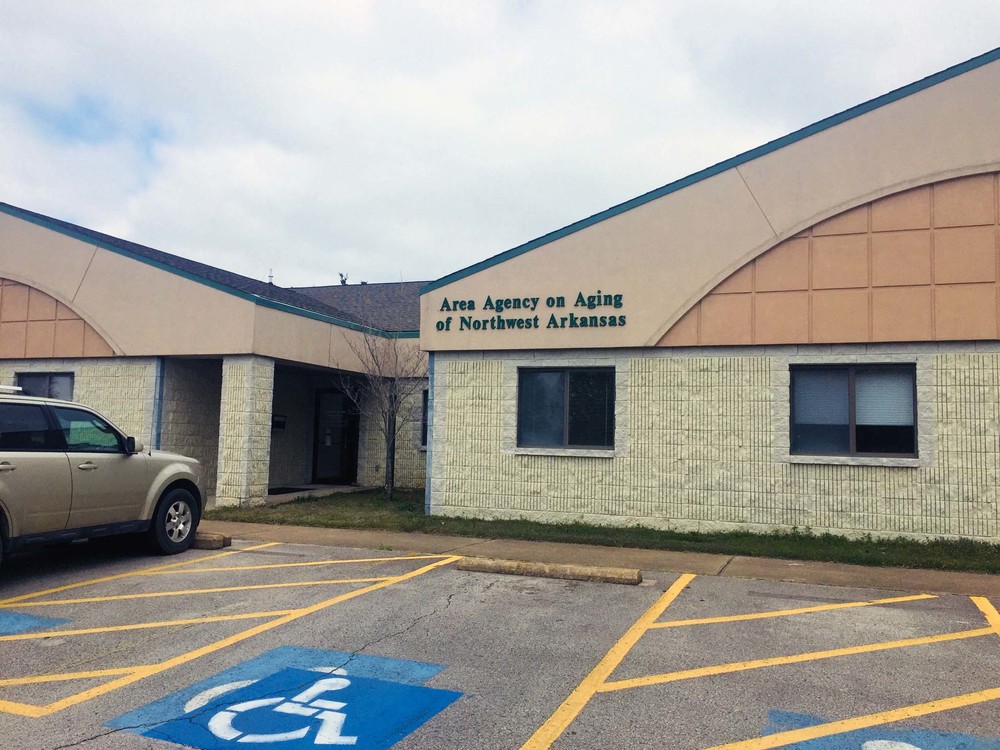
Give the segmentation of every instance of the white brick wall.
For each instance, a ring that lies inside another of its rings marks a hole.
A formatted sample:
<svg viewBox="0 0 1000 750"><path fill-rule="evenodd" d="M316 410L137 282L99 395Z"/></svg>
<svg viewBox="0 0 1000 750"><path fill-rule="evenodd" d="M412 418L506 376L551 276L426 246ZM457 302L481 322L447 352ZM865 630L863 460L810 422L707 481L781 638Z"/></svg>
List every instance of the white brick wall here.
<svg viewBox="0 0 1000 750"><path fill-rule="evenodd" d="M263 503L267 497L274 373L274 360L248 355L227 357L223 359L218 462L218 482L216 490L216 504L220 506L256 504Z"/></svg>
<svg viewBox="0 0 1000 750"><path fill-rule="evenodd" d="M568 352L558 353L436 354L431 512L441 514L564 522L574 521L696 530L748 528L759 531L797 527L848 535L865 534L997 538L1000 533L1000 346L939 344ZM822 461L787 457L789 362L914 362L917 366L920 450L919 459ZM516 367L552 365L616 365L618 392L615 451L553 455L517 449L511 437L516 420Z"/></svg>

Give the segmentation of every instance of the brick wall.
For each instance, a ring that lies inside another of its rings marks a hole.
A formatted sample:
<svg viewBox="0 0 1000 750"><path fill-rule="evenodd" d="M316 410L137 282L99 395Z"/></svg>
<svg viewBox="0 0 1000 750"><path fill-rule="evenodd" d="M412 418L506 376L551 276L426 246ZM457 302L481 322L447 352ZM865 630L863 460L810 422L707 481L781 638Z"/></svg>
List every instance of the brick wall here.
<svg viewBox="0 0 1000 750"><path fill-rule="evenodd" d="M395 475L397 487L418 488L425 486L426 455L420 444L423 387L418 387L411 397L405 401L400 411L402 420L406 421L397 438ZM358 468L358 484L365 486L381 486L384 482L385 442L382 432L376 423L361 416Z"/></svg>
<svg viewBox="0 0 1000 750"><path fill-rule="evenodd" d="M211 495L215 493L218 459L220 405L222 381L222 360L165 359L163 367L163 391L161 433L161 449L197 458L203 464L206 494Z"/></svg>
<svg viewBox="0 0 1000 750"><path fill-rule="evenodd" d="M220 415L220 427L216 505L239 505L264 503L267 495L274 374L274 362L270 359L251 355L226 357L223 361Z"/></svg>
<svg viewBox="0 0 1000 750"><path fill-rule="evenodd" d="M74 373L73 400L93 408L106 416L121 429L148 447L153 446L154 410L157 387L156 358L116 358L112 359L57 359L0 361L0 383L15 385L16 372Z"/></svg>
<svg viewBox="0 0 1000 750"><path fill-rule="evenodd" d="M312 384L315 377L306 371L294 371L286 369L276 369L275 374L273 413L286 417L285 428L271 430L271 453L269 485L274 486L291 486L311 483L313 470L313 437L315 414L315 392Z"/></svg>
<svg viewBox="0 0 1000 750"><path fill-rule="evenodd" d="M1000 532L1000 449L1000 344L947 344L705 349L500 354L487 360L480 355L436 354L431 511L437 514L622 525L632 524L693 530L748 528L758 531L796 527L848 535L864 534L996 538ZM840 458L820 459L788 455L788 364L833 362L914 362L917 368L919 459ZM615 450L601 454L519 449L515 447L517 366L546 366L615 365L617 385Z"/></svg>

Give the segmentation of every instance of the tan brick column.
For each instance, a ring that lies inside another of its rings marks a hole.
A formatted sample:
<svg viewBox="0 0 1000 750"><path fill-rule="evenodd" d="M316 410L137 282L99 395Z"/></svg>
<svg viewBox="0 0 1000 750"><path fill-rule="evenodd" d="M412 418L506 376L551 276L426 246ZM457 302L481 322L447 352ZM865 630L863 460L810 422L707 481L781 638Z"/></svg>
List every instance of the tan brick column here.
<svg viewBox="0 0 1000 750"><path fill-rule="evenodd" d="M248 505L261 504L266 499L269 473L271 420L273 399L274 363L271 359L249 355L227 357L223 359L216 506Z"/></svg>

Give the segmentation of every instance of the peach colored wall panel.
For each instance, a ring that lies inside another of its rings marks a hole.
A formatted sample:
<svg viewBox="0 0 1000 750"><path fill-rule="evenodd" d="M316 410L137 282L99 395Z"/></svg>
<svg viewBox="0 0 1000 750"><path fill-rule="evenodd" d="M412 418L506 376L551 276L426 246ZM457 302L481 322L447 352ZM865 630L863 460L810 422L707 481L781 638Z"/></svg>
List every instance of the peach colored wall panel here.
<svg viewBox="0 0 1000 750"><path fill-rule="evenodd" d="M805 290L809 288L809 239L792 239L783 243L759 258L755 263L755 288L756 292Z"/></svg>
<svg viewBox="0 0 1000 750"><path fill-rule="evenodd" d="M0 359L39 358L93 356L109 356L114 353L102 337L68 307L40 290L6 279L0 279ZM85 352L88 336L90 341L89 351Z"/></svg>
<svg viewBox="0 0 1000 750"><path fill-rule="evenodd" d="M792 292L772 292L756 294L754 301L755 306L754 317L754 342L760 344L782 344L797 343L808 339L809 311L809 293L794 291Z"/></svg>
<svg viewBox="0 0 1000 750"><path fill-rule="evenodd" d="M26 331L25 358L48 358L54 356L55 333L55 320L47 321L28 321Z"/></svg>
<svg viewBox="0 0 1000 750"><path fill-rule="evenodd" d="M81 320L57 320L55 331L55 349L57 356L67 358L82 357L84 349L84 336L86 324Z"/></svg>
<svg viewBox="0 0 1000 750"><path fill-rule="evenodd" d="M749 264L734 273L716 287L712 293L717 294L742 293L747 293L752 291L753 277L753 264Z"/></svg>
<svg viewBox="0 0 1000 750"><path fill-rule="evenodd" d="M931 191L928 186L903 192L872 202L871 227L873 232L894 231L930 228L931 202Z"/></svg>
<svg viewBox="0 0 1000 750"><path fill-rule="evenodd" d="M996 224L996 200L993 175L982 175L938 183L934 187L934 222L936 227L948 227L986 225Z"/></svg>
<svg viewBox="0 0 1000 750"><path fill-rule="evenodd" d="M0 322L0 359L24 358L27 331L26 330L27 326L26 322Z"/></svg>
<svg viewBox="0 0 1000 750"><path fill-rule="evenodd" d="M997 290L995 284L972 284L939 286L935 290L935 330L937 338L955 340L997 339Z"/></svg>
<svg viewBox="0 0 1000 750"><path fill-rule="evenodd" d="M668 332L660 344L664 346L696 346L699 342L699 325L700 305L696 305L683 316Z"/></svg>
<svg viewBox="0 0 1000 750"><path fill-rule="evenodd" d="M997 256L995 227L964 227L934 230L934 282L940 284L996 281Z"/></svg>
<svg viewBox="0 0 1000 750"><path fill-rule="evenodd" d="M868 264L868 235L842 235L836 236L817 237L813 241L812 289L834 289L867 287L869 283Z"/></svg>
<svg viewBox="0 0 1000 750"><path fill-rule="evenodd" d="M22 285L4 285L0 302L0 320L9 321L25 321L28 317L28 310L29 288Z"/></svg>
<svg viewBox="0 0 1000 750"><path fill-rule="evenodd" d="M998 173L949 180L885 197L846 212L777 245L737 270L687 312L683 329L669 330L658 343L663 346L800 343L845 343L997 339L1000 330L1000 224ZM750 317L744 324L736 319L741 313ZM797 292L795 297L778 292ZM722 306L719 300L733 298Z"/></svg>
<svg viewBox="0 0 1000 750"><path fill-rule="evenodd" d="M812 299L811 339L806 339L816 343L836 343L848 341L867 341L869 337L869 293L865 290L825 290L813 292Z"/></svg>
<svg viewBox="0 0 1000 750"><path fill-rule="evenodd" d="M851 234L860 234L868 232L868 214L866 206L861 206L837 215L815 225L812 232L814 236L840 235Z"/></svg>
<svg viewBox="0 0 1000 750"><path fill-rule="evenodd" d="M718 295L706 299L701 311L701 335L722 344L747 344L752 342L751 327L752 314L751 316L752 300L750 293L737 295Z"/></svg>
<svg viewBox="0 0 1000 750"><path fill-rule="evenodd" d="M896 231L872 234L872 286L901 286L922 285L931 284L931 252L930 233L926 231Z"/></svg>
<svg viewBox="0 0 1000 750"><path fill-rule="evenodd" d="M881 342L904 341L928 341L933 339L931 287L900 287L875 289L872 294L872 340Z"/></svg>
<svg viewBox="0 0 1000 750"><path fill-rule="evenodd" d="M43 292L33 288L29 289L28 308L28 320L35 321L46 321L55 320L56 316L57 301Z"/></svg>

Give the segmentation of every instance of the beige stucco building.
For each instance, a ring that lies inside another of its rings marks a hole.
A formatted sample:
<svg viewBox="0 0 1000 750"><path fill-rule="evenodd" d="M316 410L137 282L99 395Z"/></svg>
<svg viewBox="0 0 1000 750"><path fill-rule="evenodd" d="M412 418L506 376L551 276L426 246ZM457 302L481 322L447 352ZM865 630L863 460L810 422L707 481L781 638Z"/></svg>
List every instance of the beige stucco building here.
<svg viewBox="0 0 1000 750"><path fill-rule="evenodd" d="M805 528L842 534L970 537L995 540L1000 536L1000 295L1000 127L1000 50L993 51L434 282L422 291L420 343L431 356L428 510L438 514L624 524L696 530Z"/></svg>
<svg viewBox="0 0 1000 750"><path fill-rule="evenodd" d="M359 358L366 335L417 354L418 283L284 289L5 204L0 204L0 384L20 385L33 394L70 398L96 407L147 446L193 455L205 465L207 491L221 505L263 502L269 491L296 492L313 485L347 484L380 485L385 467L384 440L375 423L345 395L353 378L373 368ZM419 391L403 408L396 457L396 484L411 487L424 485Z"/></svg>

